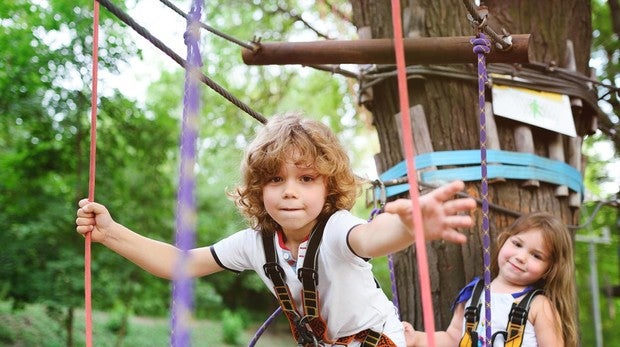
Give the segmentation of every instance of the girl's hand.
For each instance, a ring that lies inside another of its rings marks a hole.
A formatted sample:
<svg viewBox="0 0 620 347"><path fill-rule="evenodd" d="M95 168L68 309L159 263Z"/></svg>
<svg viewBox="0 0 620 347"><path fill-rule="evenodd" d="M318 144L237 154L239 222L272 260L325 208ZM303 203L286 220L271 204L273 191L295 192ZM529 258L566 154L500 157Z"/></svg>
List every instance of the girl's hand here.
<svg viewBox="0 0 620 347"><path fill-rule="evenodd" d="M87 233L91 233L91 241L101 243L105 241L115 223L105 206L94 202L89 202L87 199L79 200L79 208L77 211L76 228L77 232L85 236Z"/></svg>
<svg viewBox="0 0 620 347"><path fill-rule="evenodd" d="M462 228L468 228L473 226L473 218L468 214L459 214L463 212L468 212L476 207L476 201L472 198L463 198L453 199L454 195L465 188L463 181L455 181L435 189L427 194L421 196L419 200L423 226L426 240L433 240L442 239L456 243L462 243L466 242L466 236L460 233L457 229ZM410 233L414 235L412 216L413 205L411 200L399 199L385 205L385 212L394 213L399 215L402 222L410 228Z"/></svg>

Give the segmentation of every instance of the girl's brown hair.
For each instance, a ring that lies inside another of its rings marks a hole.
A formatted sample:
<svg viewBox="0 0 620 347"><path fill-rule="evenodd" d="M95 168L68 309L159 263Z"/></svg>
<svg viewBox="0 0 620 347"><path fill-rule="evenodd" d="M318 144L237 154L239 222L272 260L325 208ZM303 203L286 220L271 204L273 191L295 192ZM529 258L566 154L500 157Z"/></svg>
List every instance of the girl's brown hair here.
<svg viewBox="0 0 620 347"><path fill-rule="evenodd" d="M521 216L498 236L497 245L494 250L491 267L492 276L496 277L499 271L497 259L499 250L510 237L529 230L539 230L542 234L545 245L550 254L549 268L544 276L534 285L544 290L546 296L557 310L561 321L561 328L564 339L565 346L573 347L578 345L576 315L576 293L574 285L575 274L573 244L571 236L565 224L558 218L549 213L543 212L536 212Z"/></svg>
<svg viewBox="0 0 620 347"><path fill-rule="evenodd" d="M295 164L312 167L326 179L327 197L321 215L329 214L342 209L348 210L352 208L359 191L359 180L353 173L348 155L332 131L325 125L318 121L303 118L299 113L291 113L272 117L261 130L246 150L244 158L241 164L241 182L231 195L241 212L250 221L251 227L264 233L271 233L278 229L277 223L268 215L264 206L262 191L265 184L278 173L283 163L289 160L295 160Z"/></svg>

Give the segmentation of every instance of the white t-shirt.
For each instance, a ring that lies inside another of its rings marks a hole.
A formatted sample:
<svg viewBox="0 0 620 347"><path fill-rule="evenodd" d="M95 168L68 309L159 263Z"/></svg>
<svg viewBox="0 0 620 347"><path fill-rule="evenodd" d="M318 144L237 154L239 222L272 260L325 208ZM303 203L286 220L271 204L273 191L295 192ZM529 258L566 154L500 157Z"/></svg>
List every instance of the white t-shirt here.
<svg viewBox="0 0 620 347"><path fill-rule="evenodd" d="M354 254L347 242L348 232L355 226L367 222L346 211L338 211L330 217L325 227L317 258L319 275L317 289L319 297L321 317L326 320L328 338L333 339L349 336L368 329L385 334L398 346L406 346L402 324L398 316L397 309L384 293L375 280L372 271L372 265L364 259ZM236 272L247 270L254 270L273 293L273 282L264 274L263 266L266 261L261 234L253 229L244 229L212 245L212 252L220 266ZM303 312L301 301L302 286L293 267L302 267L307 241L299 246L297 264L290 265L285 261L287 250L283 248L278 235L274 235L278 261L285 272L286 281L299 313ZM360 346L358 341L348 346Z"/></svg>

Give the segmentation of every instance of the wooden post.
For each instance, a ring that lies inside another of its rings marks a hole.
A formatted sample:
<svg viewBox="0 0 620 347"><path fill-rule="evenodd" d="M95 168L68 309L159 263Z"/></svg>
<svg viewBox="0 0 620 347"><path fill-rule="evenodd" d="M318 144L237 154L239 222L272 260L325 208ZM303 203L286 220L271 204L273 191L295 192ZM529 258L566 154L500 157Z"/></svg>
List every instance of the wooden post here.
<svg viewBox="0 0 620 347"><path fill-rule="evenodd" d="M242 49L242 59L246 65L282 65L295 64L308 65L331 64L395 64L394 44L392 39L362 39L358 40L330 40L306 42L254 42L255 49ZM405 61L407 65L420 64L451 64L474 63L476 58L472 53L471 36L462 36L460 37L426 37L404 38ZM529 63L531 55L529 47L530 38L529 34L512 35L512 47L504 52L494 47L486 57L487 63Z"/></svg>
<svg viewBox="0 0 620 347"><path fill-rule="evenodd" d="M569 138L568 155L568 163L581 173L582 173L582 164L581 162L582 158L581 154L582 138L581 136L577 136ZM578 192L570 192L569 199L568 203L570 207L577 208L581 207L581 194Z"/></svg>
<svg viewBox="0 0 620 347"><path fill-rule="evenodd" d="M487 141L486 145L487 149L496 150L501 150L501 147L494 115L493 110L492 102L486 100L485 105L485 113L486 135ZM505 178L498 177L490 180L489 179L489 184L501 182L506 182ZM488 165L493 165L493 163L489 161Z"/></svg>
<svg viewBox="0 0 620 347"><path fill-rule="evenodd" d="M417 104L410 108L409 112L410 122L412 127L411 131L413 136L415 150L415 154L417 155L434 152L430 133L425 115L424 109L422 105ZM397 124L401 124L401 116L399 112L394 116ZM420 173L426 171L438 169L434 166L433 166L417 171ZM404 131L401 126L398 126L398 135L401 139ZM419 174L417 178L421 178ZM402 152L405 152L404 147Z"/></svg>
<svg viewBox="0 0 620 347"><path fill-rule="evenodd" d="M581 155L582 138L579 135L569 140L569 145L568 149L569 155L568 163L582 174ZM566 40L566 50L565 65L568 70L575 71L577 70L574 52L574 46L572 40ZM583 102L580 98L570 98L574 122L578 123L583 115L582 113L583 109ZM570 192L568 203L570 207L577 208L581 207L581 194L577 192Z"/></svg>
<svg viewBox="0 0 620 347"><path fill-rule="evenodd" d="M519 124L513 129L515 144L516 148L518 152L535 154L533 135L528 125ZM527 188L538 188L540 184L538 180L527 180L522 183L522 187Z"/></svg>
<svg viewBox="0 0 620 347"><path fill-rule="evenodd" d="M554 133L552 141L548 144L549 157L550 159L565 162L564 150L563 137L561 133ZM557 186L554 193L556 197L565 197L569 195L568 188L566 185Z"/></svg>

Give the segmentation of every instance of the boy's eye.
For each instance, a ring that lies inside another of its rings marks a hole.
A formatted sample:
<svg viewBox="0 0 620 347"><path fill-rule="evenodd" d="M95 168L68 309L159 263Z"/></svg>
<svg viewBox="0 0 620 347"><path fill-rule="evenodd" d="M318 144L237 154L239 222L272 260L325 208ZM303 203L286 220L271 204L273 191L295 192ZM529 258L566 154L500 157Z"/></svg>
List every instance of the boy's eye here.
<svg viewBox="0 0 620 347"><path fill-rule="evenodd" d="M300 180L303 182L310 182L314 180L315 179L311 176L302 176Z"/></svg>

